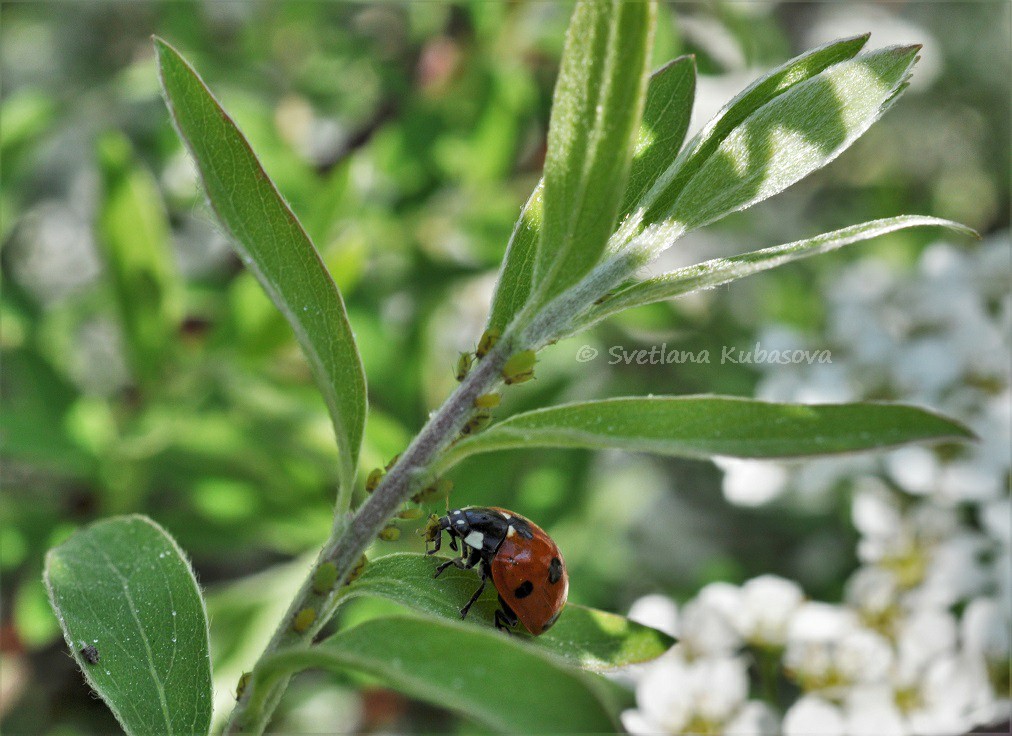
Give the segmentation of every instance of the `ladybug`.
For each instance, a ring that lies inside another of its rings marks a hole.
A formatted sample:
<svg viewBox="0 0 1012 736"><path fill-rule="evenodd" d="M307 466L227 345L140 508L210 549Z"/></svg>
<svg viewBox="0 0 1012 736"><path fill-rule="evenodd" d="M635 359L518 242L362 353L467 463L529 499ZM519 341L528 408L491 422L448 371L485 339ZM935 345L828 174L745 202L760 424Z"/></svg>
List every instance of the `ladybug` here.
<svg viewBox="0 0 1012 736"><path fill-rule="evenodd" d="M478 588L460 611L462 619L481 594L490 577L497 591L500 607L494 618L496 628L501 630L514 628L519 620L532 635L541 635L556 622L566 602L568 594L568 575L558 546L544 531L528 519L506 509L491 507L465 507L451 511L441 518L432 516L425 530L426 546L432 541L434 547L426 552L434 555L440 548L443 531L449 535L449 548L460 552L460 556L443 562L435 571L434 577L438 577L451 565L464 569L476 568L481 582Z"/></svg>

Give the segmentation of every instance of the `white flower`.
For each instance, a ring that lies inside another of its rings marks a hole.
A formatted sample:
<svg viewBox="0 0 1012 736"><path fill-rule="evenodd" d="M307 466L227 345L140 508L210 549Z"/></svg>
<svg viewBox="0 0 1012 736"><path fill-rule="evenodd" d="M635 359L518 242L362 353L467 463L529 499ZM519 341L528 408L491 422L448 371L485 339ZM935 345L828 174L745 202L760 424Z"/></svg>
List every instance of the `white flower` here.
<svg viewBox="0 0 1012 736"><path fill-rule="evenodd" d="M724 726L724 736L777 736L779 732L779 720L774 710L767 703L760 701L749 701L743 706L732 720Z"/></svg>
<svg viewBox="0 0 1012 736"><path fill-rule="evenodd" d="M848 683L868 683L885 681L893 662L893 651L888 641L879 633L862 628L853 630L842 637L837 644L833 659L836 672L841 679Z"/></svg>
<svg viewBox="0 0 1012 736"><path fill-rule="evenodd" d="M989 598L976 598L969 603L964 611L960 624L961 640L966 654L979 656L990 662L1003 664L1008 662L1010 654L1010 623L1007 612L1003 612L997 601Z"/></svg>
<svg viewBox="0 0 1012 736"><path fill-rule="evenodd" d="M623 725L633 734L681 733L687 731L721 732L727 724L737 724L743 728L750 723L745 708L748 695L747 665L741 657L720 657L687 659L684 647L677 645L651 665L636 689L637 710L626 710L622 715Z"/></svg>
<svg viewBox="0 0 1012 736"><path fill-rule="evenodd" d="M902 533L903 520L902 513L896 498L891 494L878 482L868 478L865 488L856 491L852 504L852 518L855 526L866 540L864 556L873 562L885 555L887 549L897 544L897 536Z"/></svg>
<svg viewBox="0 0 1012 736"><path fill-rule="evenodd" d="M939 463L934 453L926 447L912 445L894 451L888 454L885 459L886 468L891 478L907 492L920 495L927 494L934 490L939 471Z"/></svg>
<svg viewBox="0 0 1012 736"><path fill-rule="evenodd" d="M636 689L637 710L623 712L622 722L630 733L639 734L677 733L685 728L691 716L693 704L693 693L690 684L690 669L677 646L651 664Z"/></svg>
<svg viewBox="0 0 1012 736"><path fill-rule="evenodd" d="M1008 500L1005 499L989 503L980 507L978 514L982 525L991 538L997 540L1005 546L1012 546L1012 509Z"/></svg>
<svg viewBox="0 0 1012 736"><path fill-rule="evenodd" d="M696 688L696 711L703 720L710 723L723 723L729 720L740 708L748 697L748 686L747 667L741 658L706 658L696 660L692 665Z"/></svg>
<svg viewBox="0 0 1012 736"><path fill-rule="evenodd" d="M903 681L909 681L925 670L935 661L944 656L951 656L955 650L957 639L957 624L952 614L944 610L918 609L900 623L897 639L898 675Z"/></svg>
<svg viewBox="0 0 1012 736"><path fill-rule="evenodd" d="M988 572L981 560L987 545L980 534L963 532L933 547L928 554L923 580L919 587L911 593L909 603L913 605L947 607L980 593L988 582Z"/></svg>
<svg viewBox="0 0 1012 736"><path fill-rule="evenodd" d="M903 716L896 704L892 689L884 686L861 686L848 692L844 704L847 736L905 736L907 730Z"/></svg>
<svg viewBox="0 0 1012 736"><path fill-rule="evenodd" d="M796 612L789 625L788 632L789 642L832 642L839 639L857 627L857 618L853 612L841 607L826 603L813 601L803 603Z"/></svg>
<svg viewBox="0 0 1012 736"><path fill-rule="evenodd" d="M847 582L845 592L845 598L849 605L857 610L865 622L876 627L890 625L892 619L898 611L899 587L895 574L891 571L875 566L864 566L855 572Z"/></svg>
<svg viewBox="0 0 1012 736"><path fill-rule="evenodd" d="M788 622L804 600L803 591L797 583L774 575L763 575L748 581L741 588L741 606L735 618L739 631L746 640L752 643L769 646L781 646L786 642Z"/></svg>
<svg viewBox="0 0 1012 736"><path fill-rule="evenodd" d="M725 498L731 503L742 506L759 506L776 498L784 489L788 480L787 470L782 464L771 461L747 460L720 457L714 458L714 462L724 473L722 487Z"/></svg>
<svg viewBox="0 0 1012 736"><path fill-rule="evenodd" d="M820 689L839 685L837 667L835 659L837 643L859 627L857 617L853 612L838 606L817 602L806 602L801 605L788 625L787 644L784 656L784 667L806 689Z"/></svg>
<svg viewBox="0 0 1012 736"><path fill-rule="evenodd" d="M668 597L658 594L652 594L643 597L634 602L627 617L636 622L662 631L672 636L678 636L678 611L677 604Z"/></svg>
<svg viewBox="0 0 1012 736"><path fill-rule="evenodd" d="M825 699L811 695L806 695L799 699L788 709L783 720L782 729L784 736L844 736L846 727L842 710Z"/></svg>
<svg viewBox="0 0 1012 736"><path fill-rule="evenodd" d="M741 638L733 622L741 604L741 591L736 587L726 583L713 583L704 587L696 598L685 605L680 620L680 637L690 656L729 654L737 650L742 644Z"/></svg>
<svg viewBox="0 0 1012 736"><path fill-rule="evenodd" d="M950 656L935 661L929 666L920 684L916 706L907 713L911 730L916 734L927 736L940 736L966 732L976 725L981 710L980 696L982 692L988 694L986 678L982 666L964 658Z"/></svg>

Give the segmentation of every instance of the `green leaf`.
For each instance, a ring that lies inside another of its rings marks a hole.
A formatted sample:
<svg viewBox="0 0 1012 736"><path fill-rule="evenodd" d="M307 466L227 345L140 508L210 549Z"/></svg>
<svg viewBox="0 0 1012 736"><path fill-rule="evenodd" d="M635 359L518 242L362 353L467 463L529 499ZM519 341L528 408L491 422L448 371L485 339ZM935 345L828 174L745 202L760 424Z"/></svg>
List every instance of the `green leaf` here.
<svg viewBox="0 0 1012 736"><path fill-rule="evenodd" d="M213 209L231 234L237 251L292 327L328 405L339 445L341 486L338 502L339 509L347 505L350 498L366 414L365 376L341 296L304 229L265 172L243 135L194 71L175 49L156 37L163 90L171 114L180 135L195 160Z"/></svg>
<svg viewBox="0 0 1012 736"><path fill-rule="evenodd" d="M625 217L678 153L689 121L695 86L695 67L693 58L683 56L672 61L652 74L648 85L643 120L639 130L629 179L617 219ZM530 294L536 253L543 219L543 179L538 184L525 205L512 233L493 299L487 326L502 331L524 307Z"/></svg>
<svg viewBox="0 0 1012 736"><path fill-rule="evenodd" d="M615 614L569 603L554 626L536 639L521 631L515 635L575 666L596 671L606 670L651 660L659 656L675 642L663 633ZM384 556L370 563L357 581L347 588L346 596L368 595L382 597L423 613L455 621L460 619L459 611L478 586L475 572L449 568L438 579L433 579L434 571L443 558L419 554L397 553ZM498 603L492 584L469 612L467 621L491 628Z"/></svg>
<svg viewBox="0 0 1012 736"><path fill-rule="evenodd" d="M493 297L488 323L488 327L503 331L516 315L520 313L529 298L533 279L536 252L541 233L543 214L543 179L538 184L523 208L511 236Z"/></svg>
<svg viewBox="0 0 1012 736"><path fill-rule="evenodd" d="M648 72L649 55L656 10L654 3L596 0L577 4L571 21L553 101L544 174L544 217L534 265L534 293L532 301L539 306L578 281L597 264L614 229L643 110Z"/></svg>
<svg viewBox="0 0 1012 736"><path fill-rule="evenodd" d="M671 61L652 75L648 88L643 117L627 183L619 213L619 219L630 213L661 176L676 159L682 146L690 120L695 91L696 74L694 57L682 56Z"/></svg>
<svg viewBox="0 0 1012 736"><path fill-rule="evenodd" d="M92 688L101 696L128 734L206 734L210 725L212 698L207 619L201 594L185 556L164 529L143 516L117 517L91 525L50 551L46 557L45 578L51 603L72 653ZM98 652L98 662L90 663L80 650L92 645Z"/></svg>
<svg viewBox="0 0 1012 736"><path fill-rule="evenodd" d="M169 226L158 187L152 175L135 163L128 140L117 132L105 136L99 141L98 152L104 187L104 196L97 223L98 238L112 283L127 348L135 376L146 384L157 380L164 370L166 349L173 341L181 310L179 283L176 276L169 240Z"/></svg>
<svg viewBox="0 0 1012 736"><path fill-rule="evenodd" d="M687 183L671 210L666 216L682 224L687 230L699 227L773 196L809 174L825 166L853 143L891 106L903 89L920 46L886 48L834 65L817 76L795 85L756 111L728 134Z"/></svg>
<svg viewBox="0 0 1012 736"><path fill-rule="evenodd" d="M691 458L726 456L745 458L782 458L834 454L894 446L920 441L971 439L974 435L958 422L916 407L898 404L868 403L805 405L764 402L745 398L717 396L687 396L683 397L618 398L569 404L518 414L452 446L432 470L438 475L469 455L498 450L540 447L605 449L612 448Z"/></svg>
<svg viewBox="0 0 1012 736"><path fill-rule="evenodd" d="M958 223L928 216L909 215L877 220L851 226L810 238L731 257L710 260L636 283L620 291L603 303L592 308L577 330L583 330L601 320L627 309L669 299L695 291L720 285L797 260L828 252L844 246L910 227L929 226L946 227L965 234L977 235L972 229Z"/></svg>
<svg viewBox="0 0 1012 736"><path fill-rule="evenodd" d="M457 621L411 617L374 618L335 635L308 650L291 651L270 657L257 672L256 693L269 687L273 679L310 666L339 670L356 669L374 676L384 684L410 696L464 714L485 727L501 733L614 733L617 726L602 701L602 688L588 675L571 669L524 642L491 629L482 629Z"/></svg>
<svg viewBox="0 0 1012 736"><path fill-rule="evenodd" d="M662 220L673 205L691 177L695 175L710 156L730 133L758 109L796 85L817 75L832 65L854 58L870 37L866 35L842 39L808 51L794 58L755 81L734 98L692 139L660 181L656 189L648 194L648 201L643 203L649 207L643 222L650 223Z"/></svg>

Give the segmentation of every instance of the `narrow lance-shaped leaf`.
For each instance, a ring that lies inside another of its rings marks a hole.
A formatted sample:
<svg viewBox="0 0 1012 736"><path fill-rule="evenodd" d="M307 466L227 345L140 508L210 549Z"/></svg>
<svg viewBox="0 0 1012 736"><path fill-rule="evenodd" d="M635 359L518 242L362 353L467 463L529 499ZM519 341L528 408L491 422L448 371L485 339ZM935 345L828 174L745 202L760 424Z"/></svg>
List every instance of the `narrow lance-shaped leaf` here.
<svg viewBox="0 0 1012 736"><path fill-rule="evenodd" d="M648 60L656 9L654 3L613 0L593 0L577 4L570 24L553 102L544 175L544 216L535 259L532 303L540 305L576 282L597 264L613 231L642 114L648 73Z"/></svg>
<svg viewBox="0 0 1012 736"><path fill-rule="evenodd" d="M310 649L289 651L272 656L257 670L253 697L277 678L312 666L338 670L353 669L367 673L386 685L410 696L468 716L487 729L507 734L555 732L562 733L614 733L616 725L601 699L602 683L594 683L589 675L571 669L538 650L492 629L482 629L457 621L411 617L375 618L333 636Z"/></svg>
<svg viewBox="0 0 1012 736"><path fill-rule="evenodd" d="M104 192L97 223L97 234L115 295L127 351L134 374L144 384L158 379L165 365L165 354L180 316L179 287L170 249L168 221L154 177L135 163L128 141L121 134L108 134L99 141L98 149Z"/></svg>
<svg viewBox="0 0 1012 736"><path fill-rule="evenodd" d="M554 627L534 639L520 629L515 635L575 666L590 670L601 671L648 661L661 655L675 642L667 635L618 615L570 603L565 608ZM398 553L384 556L370 563L360 578L346 589L345 597L364 595L382 597L422 613L456 621L460 619L459 611L477 587L478 579L472 571L448 569L436 580L433 575L438 564L446 560L440 557L417 554ZM489 585L484 594L470 610L467 621L484 627L493 627L498 602L495 590Z"/></svg>
<svg viewBox="0 0 1012 736"><path fill-rule="evenodd" d="M784 458L832 454L880 448L921 441L956 440L974 437L971 432L958 422L917 407L898 404L864 403L805 405L766 402L743 398L716 396L689 396L679 397L619 398L570 404L517 414L451 447L432 471L440 474L465 457L479 453L507 449L542 447L603 449L612 448L691 458L722 456L746 458Z"/></svg>
<svg viewBox="0 0 1012 736"><path fill-rule="evenodd" d="M801 259L820 254L895 231L911 227L930 226L946 227L965 234L977 235L972 229L958 223L928 216L907 215L877 220L847 227L811 238L730 257L714 259L680 269L636 283L623 289L601 304L593 307L575 331L581 331L606 318L631 308L669 299L702 289L711 288Z"/></svg>
<svg viewBox="0 0 1012 736"><path fill-rule="evenodd" d="M907 46L882 49L835 65L816 76L794 86L759 109L729 133L690 180L667 216L690 229L700 227L732 212L746 208L779 192L832 161L866 131L893 103L904 87L920 46Z"/></svg>
<svg viewBox="0 0 1012 736"><path fill-rule="evenodd" d="M648 87L642 122L640 127L629 176L619 212L620 220L637 206L643 196L676 159L682 146L690 120L694 98L696 77L694 57L682 56L671 61L652 75Z"/></svg>
<svg viewBox="0 0 1012 736"><path fill-rule="evenodd" d="M339 445L341 487L338 507L348 504L366 416L365 377L341 296L305 231L264 170L246 139L187 62L163 40L156 39L164 95L179 133L195 160L212 207L233 237L235 248L294 330L328 406Z"/></svg>
<svg viewBox="0 0 1012 736"><path fill-rule="evenodd" d="M671 208L688 180L694 175L732 130L758 109L797 84L815 76L834 64L853 58L868 41L868 33L860 36L841 39L810 50L792 59L758 79L733 98L686 146L670 168L658 179L656 187L646 195L643 204L649 207L644 219L647 224L660 220Z"/></svg>
<svg viewBox="0 0 1012 736"><path fill-rule="evenodd" d="M529 298L534 276L534 264L538 242L540 238L543 212L543 179L538 184L523 208L510 239L493 296L488 323L488 327L502 332L516 315L520 313Z"/></svg>
<svg viewBox="0 0 1012 736"><path fill-rule="evenodd" d="M128 734L207 734L213 708L207 620L202 598L189 564L171 536L145 516L130 516L101 521L79 532L46 556L45 579L51 603L72 653L90 685L101 696Z"/></svg>
<svg viewBox="0 0 1012 736"><path fill-rule="evenodd" d="M642 123L639 129L628 181L617 218L621 220L632 211L643 195L675 159L682 144L690 119L695 87L695 66L693 57L685 56L675 59L653 73L649 81ZM491 308L488 326L502 331L524 306L530 294L537 245L540 237L543 212L543 181L540 181L523 209L510 240Z"/></svg>

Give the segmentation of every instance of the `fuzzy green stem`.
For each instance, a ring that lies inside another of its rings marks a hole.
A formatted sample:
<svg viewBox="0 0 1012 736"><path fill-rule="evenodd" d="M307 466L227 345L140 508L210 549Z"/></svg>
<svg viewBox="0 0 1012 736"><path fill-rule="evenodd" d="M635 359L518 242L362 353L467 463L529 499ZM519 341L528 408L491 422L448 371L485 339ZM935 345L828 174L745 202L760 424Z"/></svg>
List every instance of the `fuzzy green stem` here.
<svg viewBox="0 0 1012 736"><path fill-rule="evenodd" d="M529 319L519 318L485 357L480 360L438 411L433 415L365 502L355 514L338 516L330 536L254 669L254 681L238 701L225 728L225 734L263 732L288 682L288 674L263 680L256 675L261 663L280 652L309 647L314 637L333 615L339 604L342 585L366 549L381 530L426 479L439 455L458 435L462 427L473 414L477 397L490 391L500 382L502 368L514 352L524 349L538 349L567 331L575 318L599 297L631 275L643 262L643 255L630 250L607 259L577 284L534 313ZM330 590L319 592L313 588L317 572L324 563L332 563L337 571L337 584ZM305 626L292 626L296 620L309 621Z"/></svg>
<svg viewBox="0 0 1012 736"><path fill-rule="evenodd" d="M354 514L338 517L331 534L277 629L257 662L257 666L278 651L308 647L337 608L343 583L362 555L380 531L425 480L429 466L441 451L454 439L474 411L474 400L490 390L501 380L500 371L514 349L514 342L507 333L475 367L436 413L429 420L363 505ZM257 693L257 707L250 708L252 687L248 688L236 705L225 728L225 733L262 733L287 684L285 675ZM320 566L329 561L338 571L337 583L331 590L321 593L314 590L313 582ZM301 631L296 631L292 625L299 613L309 607L316 613L315 620Z"/></svg>

